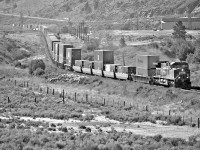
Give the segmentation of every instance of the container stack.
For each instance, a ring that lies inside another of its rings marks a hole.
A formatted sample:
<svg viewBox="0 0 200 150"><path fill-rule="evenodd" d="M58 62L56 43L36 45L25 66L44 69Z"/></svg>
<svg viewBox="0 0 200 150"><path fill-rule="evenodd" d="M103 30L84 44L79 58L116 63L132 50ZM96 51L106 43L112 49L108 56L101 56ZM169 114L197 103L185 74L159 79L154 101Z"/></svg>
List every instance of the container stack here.
<svg viewBox="0 0 200 150"><path fill-rule="evenodd" d="M136 59L136 75L145 76L145 77L149 76L153 76L155 74L156 68L154 64L154 63L159 61L159 56L153 55L138 55Z"/></svg>
<svg viewBox="0 0 200 150"><path fill-rule="evenodd" d="M85 69L85 64L88 63L89 60L75 60L75 66L84 67Z"/></svg>
<svg viewBox="0 0 200 150"><path fill-rule="evenodd" d="M80 66L81 62L80 64L81 56L81 49L75 48L67 48L66 53L65 57L66 55L66 65L69 66L73 66L77 64L79 64L76 66ZM74 61L78 60L77 61L77 62Z"/></svg>
<svg viewBox="0 0 200 150"><path fill-rule="evenodd" d="M59 43L54 43L53 57L56 62L59 62Z"/></svg>
<svg viewBox="0 0 200 150"><path fill-rule="evenodd" d="M119 66L118 68L118 72L121 73L128 74L129 73L136 74L136 67L128 66Z"/></svg>
<svg viewBox="0 0 200 150"><path fill-rule="evenodd" d="M111 72L115 71L113 72L118 72L118 68L122 66L123 65L117 64L105 64L105 71Z"/></svg>
<svg viewBox="0 0 200 150"><path fill-rule="evenodd" d="M66 64L66 60L67 48L73 48L73 45L69 44L64 44L60 43L59 46L59 51L60 49L59 56L59 63Z"/></svg>
<svg viewBox="0 0 200 150"><path fill-rule="evenodd" d="M111 50L97 50L95 51L94 52L94 69L100 70L104 69L104 65L107 64L113 64L114 62L114 52Z"/></svg>
<svg viewBox="0 0 200 150"><path fill-rule="evenodd" d="M48 34L47 38L48 36L47 41L48 45L50 50L53 51L53 44L56 42L60 42L59 38L58 40L57 37L53 34Z"/></svg>
<svg viewBox="0 0 200 150"><path fill-rule="evenodd" d="M85 61L84 67L86 68L90 68L94 69L94 61Z"/></svg>
<svg viewBox="0 0 200 150"><path fill-rule="evenodd" d="M94 69L99 70L104 70L104 65L102 61L95 61L94 64Z"/></svg>

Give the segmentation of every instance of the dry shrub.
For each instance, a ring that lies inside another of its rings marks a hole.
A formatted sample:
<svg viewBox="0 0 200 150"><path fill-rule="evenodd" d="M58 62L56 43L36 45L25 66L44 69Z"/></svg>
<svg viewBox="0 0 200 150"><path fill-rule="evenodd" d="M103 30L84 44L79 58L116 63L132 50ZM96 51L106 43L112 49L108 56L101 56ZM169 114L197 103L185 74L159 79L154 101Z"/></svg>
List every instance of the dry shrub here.
<svg viewBox="0 0 200 150"><path fill-rule="evenodd" d="M99 48L100 42L98 39L90 39L90 41L85 43L82 49L84 50L82 51L86 50L84 51L90 51L97 50Z"/></svg>
<svg viewBox="0 0 200 150"><path fill-rule="evenodd" d="M34 60L32 60L29 64L29 73L31 74L35 73L35 71L39 68L43 70L45 70L45 63L42 61L44 60L38 59ZM41 73L40 69L39 71L38 69L38 73Z"/></svg>
<svg viewBox="0 0 200 150"><path fill-rule="evenodd" d="M21 67L21 62L17 61L15 61L14 64L15 67Z"/></svg>
<svg viewBox="0 0 200 150"><path fill-rule="evenodd" d="M43 69L39 68L38 68L34 71L34 75L39 76L43 75L45 73Z"/></svg>

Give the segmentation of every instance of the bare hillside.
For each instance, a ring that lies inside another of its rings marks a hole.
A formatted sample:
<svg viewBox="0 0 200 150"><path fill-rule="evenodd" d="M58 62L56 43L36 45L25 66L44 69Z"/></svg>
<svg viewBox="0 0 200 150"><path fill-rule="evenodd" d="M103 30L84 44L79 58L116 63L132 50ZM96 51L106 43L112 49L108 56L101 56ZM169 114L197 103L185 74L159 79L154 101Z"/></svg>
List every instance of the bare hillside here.
<svg viewBox="0 0 200 150"><path fill-rule="evenodd" d="M119 21L127 19L131 19L136 18L138 14L140 18L141 17L149 17L170 15L179 14L184 15L187 10L197 16L200 14L198 10L200 1L198 0L150 0L109 0L12 0L14 1L8 0L0 0L0 10L11 13L17 13L22 12L27 15L47 17L52 18L59 18L67 17L73 20L80 21L84 19L87 20L108 20L113 21L111 20Z"/></svg>

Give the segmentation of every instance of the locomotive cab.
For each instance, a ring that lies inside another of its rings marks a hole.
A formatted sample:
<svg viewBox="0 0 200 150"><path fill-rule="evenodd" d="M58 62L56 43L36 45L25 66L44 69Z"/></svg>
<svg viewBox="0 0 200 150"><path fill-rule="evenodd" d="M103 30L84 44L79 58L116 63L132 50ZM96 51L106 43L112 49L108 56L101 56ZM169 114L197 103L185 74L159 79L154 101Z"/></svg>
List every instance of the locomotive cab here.
<svg viewBox="0 0 200 150"><path fill-rule="evenodd" d="M191 88L190 76L190 72L188 63L184 62L171 62L171 63L167 61L163 61L161 62L157 62L159 63L155 64L156 68L156 72L155 76L153 76L154 83L157 84L168 86L170 86L189 89Z"/></svg>

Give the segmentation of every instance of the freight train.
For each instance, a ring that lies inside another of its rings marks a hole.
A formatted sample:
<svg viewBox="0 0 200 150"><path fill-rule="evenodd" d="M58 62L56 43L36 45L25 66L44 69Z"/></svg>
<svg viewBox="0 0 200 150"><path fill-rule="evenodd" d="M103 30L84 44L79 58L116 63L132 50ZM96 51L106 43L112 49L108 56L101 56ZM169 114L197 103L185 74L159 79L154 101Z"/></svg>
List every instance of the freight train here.
<svg viewBox="0 0 200 150"><path fill-rule="evenodd" d="M70 44L65 44L61 42L59 38L55 35L48 32L48 27L42 25L38 25L38 30L42 32L47 42L51 59L57 66L61 68L91 75L95 75L105 77L116 79L125 80L129 80L137 82L141 82L153 85L161 85L169 87L174 87L187 89L191 89L190 74L190 70L188 64L185 62L178 62L160 61L159 56L151 55L138 55L136 58L135 66L125 66L118 64L114 64L114 54L112 50L98 50L94 51L94 61L85 60L81 60L81 49L75 48Z"/></svg>

